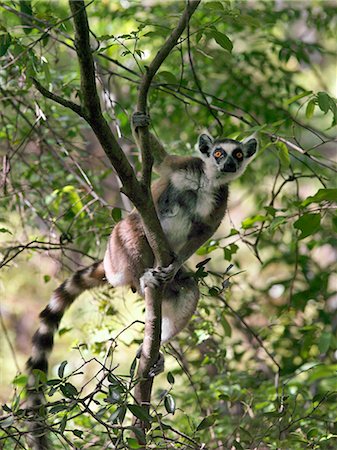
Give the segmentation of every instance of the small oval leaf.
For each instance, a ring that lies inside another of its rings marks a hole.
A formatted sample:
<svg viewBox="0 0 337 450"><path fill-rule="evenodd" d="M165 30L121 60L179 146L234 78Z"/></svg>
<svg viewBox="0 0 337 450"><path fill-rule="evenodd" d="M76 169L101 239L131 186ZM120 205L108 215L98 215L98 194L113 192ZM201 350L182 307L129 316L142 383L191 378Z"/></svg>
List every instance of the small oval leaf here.
<svg viewBox="0 0 337 450"><path fill-rule="evenodd" d="M167 412L172 414L173 415L174 415L176 408L176 406L174 398L173 399L172 395L168 394L165 398L164 401L164 405Z"/></svg>

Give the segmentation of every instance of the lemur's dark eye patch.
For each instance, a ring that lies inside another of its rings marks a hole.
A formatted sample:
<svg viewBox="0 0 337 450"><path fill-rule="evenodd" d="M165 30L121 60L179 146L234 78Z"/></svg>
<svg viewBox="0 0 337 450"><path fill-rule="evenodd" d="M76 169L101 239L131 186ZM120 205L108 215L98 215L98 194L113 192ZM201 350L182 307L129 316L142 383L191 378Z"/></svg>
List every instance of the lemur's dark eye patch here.
<svg viewBox="0 0 337 450"><path fill-rule="evenodd" d="M236 159L240 161L242 160L244 155L243 156L243 152L239 149L237 149L233 151L233 155Z"/></svg>
<svg viewBox="0 0 337 450"><path fill-rule="evenodd" d="M215 158L218 158L226 156L226 152L220 147L219 147L215 149L214 154L213 154Z"/></svg>

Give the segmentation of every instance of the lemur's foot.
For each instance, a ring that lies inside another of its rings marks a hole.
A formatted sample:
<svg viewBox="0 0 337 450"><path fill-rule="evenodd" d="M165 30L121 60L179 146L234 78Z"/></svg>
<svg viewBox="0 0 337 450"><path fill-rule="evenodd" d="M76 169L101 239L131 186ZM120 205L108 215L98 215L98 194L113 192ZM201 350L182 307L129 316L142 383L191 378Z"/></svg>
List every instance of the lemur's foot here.
<svg viewBox="0 0 337 450"><path fill-rule="evenodd" d="M134 112L132 115L132 124L135 130L138 127L144 127L149 126L150 122L150 116L141 112Z"/></svg>
<svg viewBox="0 0 337 450"><path fill-rule="evenodd" d="M164 370L165 360L164 356L160 351L157 362L150 368L148 375L148 377L152 378L153 377L163 372ZM136 356L139 360L140 359L142 350L142 344L141 344L137 351Z"/></svg>
<svg viewBox="0 0 337 450"><path fill-rule="evenodd" d="M175 263L171 263L168 267L159 267L148 269L143 275L140 279L140 283L142 291L147 287L153 288L158 287L163 284L168 282L173 279L177 271L177 266Z"/></svg>
<svg viewBox="0 0 337 450"><path fill-rule="evenodd" d="M165 362L164 355L160 352L159 351L159 356L157 361L150 369L148 375L150 378L154 377L158 375L164 371Z"/></svg>

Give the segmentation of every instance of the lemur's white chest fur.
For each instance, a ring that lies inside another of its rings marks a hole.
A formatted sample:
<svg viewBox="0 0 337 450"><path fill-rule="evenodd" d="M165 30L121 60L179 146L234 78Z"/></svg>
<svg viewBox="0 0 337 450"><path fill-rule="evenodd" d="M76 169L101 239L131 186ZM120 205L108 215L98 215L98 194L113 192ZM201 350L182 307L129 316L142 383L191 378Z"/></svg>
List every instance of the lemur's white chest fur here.
<svg viewBox="0 0 337 450"><path fill-rule="evenodd" d="M210 173L205 166L205 171L200 172L196 171L183 170L179 170L173 173L170 178L170 182L174 192L170 199L172 203L169 213L165 214L160 218L163 229L173 250L177 252L187 241L193 220L203 221L208 219L214 209L216 200L214 194L215 189L219 187L221 183L217 179L215 173Z"/></svg>

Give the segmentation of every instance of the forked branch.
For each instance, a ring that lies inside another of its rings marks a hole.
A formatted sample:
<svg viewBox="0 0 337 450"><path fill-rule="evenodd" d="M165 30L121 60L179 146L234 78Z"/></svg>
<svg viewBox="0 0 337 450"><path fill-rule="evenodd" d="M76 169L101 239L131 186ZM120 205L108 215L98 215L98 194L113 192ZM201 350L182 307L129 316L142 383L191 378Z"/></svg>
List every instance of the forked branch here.
<svg viewBox="0 0 337 450"><path fill-rule="evenodd" d="M141 148L143 168L141 182L138 181L134 171L117 141L103 115L97 90L95 66L90 43L89 27L84 0L69 0L75 31L75 46L80 69L81 87L81 106L48 91L38 81L34 80L35 85L42 95L70 109L86 120L93 130L106 154L121 180L123 191L135 205L141 215L146 235L155 257L157 264L167 265L171 262L172 256L153 204L150 188L153 158L151 152L148 127L141 127L140 132ZM161 336L161 290L145 288L146 319L143 349L140 361L138 373L140 381L136 387L135 398L138 403L149 408L151 397L152 379L147 378L147 374L158 358ZM137 110L147 114L147 96L152 80L163 62L177 43L193 13L199 4L199 0L188 3L176 27L172 32L148 68L141 81L137 105Z"/></svg>

